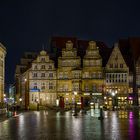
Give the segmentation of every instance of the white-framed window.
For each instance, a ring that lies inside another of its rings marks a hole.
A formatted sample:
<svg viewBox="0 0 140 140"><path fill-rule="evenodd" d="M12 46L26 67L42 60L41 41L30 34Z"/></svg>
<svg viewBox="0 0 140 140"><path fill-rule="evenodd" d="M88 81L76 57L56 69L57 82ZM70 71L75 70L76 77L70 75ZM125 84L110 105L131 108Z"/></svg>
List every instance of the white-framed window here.
<svg viewBox="0 0 140 140"><path fill-rule="evenodd" d="M100 71L98 74L99 78L102 78L102 73Z"/></svg>
<svg viewBox="0 0 140 140"><path fill-rule="evenodd" d="M33 73L33 77L37 77L38 76L37 73Z"/></svg>
<svg viewBox="0 0 140 140"><path fill-rule="evenodd" d="M64 72L64 78L66 78L67 80L68 76L68 72Z"/></svg>
<svg viewBox="0 0 140 140"><path fill-rule="evenodd" d="M41 77L45 77L45 73L41 73Z"/></svg>
<svg viewBox="0 0 140 140"><path fill-rule="evenodd" d="M93 92L96 92L96 85L94 83L92 87Z"/></svg>
<svg viewBox="0 0 140 140"><path fill-rule="evenodd" d="M59 78L62 79L63 77L63 73L61 71L59 74Z"/></svg>
<svg viewBox="0 0 140 140"><path fill-rule="evenodd" d="M92 78L96 78L96 73L94 71L92 74Z"/></svg>
<svg viewBox="0 0 140 140"><path fill-rule="evenodd" d="M68 91L68 85L66 83L64 86L64 91Z"/></svg>
<svg viewBox="0 0 140 140"><path fill-rule="evenodd" d="M101 92L102 92L103 88L102 89L102 85L99 85L98 87L98 91Z"/></svg>
<svg viewBox="0 0 140 140"><path fill-rule="evenodd" d="M79 72L75 72L73 77L76 78L80 78L80 73Z"/></svg>
<svg viewBox="0 0 140 140"><path fill-rule="evenodd" d="M37 89L37 85L34 85L34 89Z"/></svg>
<svg viewBox="0 0 140 140"><path fill-rule="evenodd" d="M45 69L45 65L41 65L41 69Z"/></svg>
<svg viewBox="0 0 140 140"><path fill-rule="evenodd" d="M41 62L45 62L45 57L41 57Z"/></svg>
<svg viewBox="0 0 140 140"><path fill-rule="evenodd" d="M87 85L84 86L85 91L89 91L89 86Z"/></svg>
<svg viewBox="0 0 140 140"><path fill-rule="evenodd" d="M48 69L52 69L52 65L49 65Z"/></svg>
<svg viewBox="0 0 140 140"><path fill-rule="evenodd" d="M79 85L80 84L77 83L73 84L73 91L79 91Z"/></svg>
<svg viewBox="0 0 140 140"><path fill-rule="evenodd" d="M89 72L85 72L84 74L84 78L89 78Z"/></svg>
<svg viewBox="0 0 140 140"><path fill-rule="evenodd" d="M49 73L49 78L53 78L53 73Z"/></svg>
<svg viewBox="0 0 140 140"><path fill-rule="evenodd" d="M53 83L51 82L49 82L49 89L53 89Z"/></svg>

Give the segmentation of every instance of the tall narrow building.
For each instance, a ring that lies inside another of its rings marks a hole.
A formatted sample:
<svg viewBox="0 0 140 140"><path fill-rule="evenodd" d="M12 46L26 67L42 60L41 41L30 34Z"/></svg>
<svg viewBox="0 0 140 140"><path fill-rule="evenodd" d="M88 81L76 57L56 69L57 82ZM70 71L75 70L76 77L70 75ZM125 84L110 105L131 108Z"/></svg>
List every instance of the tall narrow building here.
<svg viewBox="0 0 140 140"><path fill-rule="evenodd" d="M0 102L3 102L4 100L5 86L5 59L6 53L6 49L0 42Z"/></svg>
<svg viewBox="0 0 140 140"><path fill-rule="evenodd" d="M83 91L85 105L88 105L90 101L91 102L95 105L96 105L97 109L100 105L103 105L103 94L104 82L103 75L102 60L101 55L99 53L99 49L95 42L94 41L90 41L89 44L88 49L87 47L86 53L83 59L82 79L82 93Z"/></svg>
<svg viewBox="0 0 140 140"><path fill-rule="evenodd" d="M106 94L108 101L108 105L111 106L120 106L118 107L126 106L127 104L129 84L129 68L126 63L119 48L118 43L115 43L115 45L113 49L109 59L106 65L105 74L106 72Z"/></svg>
<svg viewBox="0 0 140 140"><path fill-rule="evenodd" d="M29 70L29 76L28 80L29 80L28 84L29 88L29 105L31 108L37 104L38 103L41 105L47 105L47 104L52 106L56 105L56 96L57 98L56 91L56 69L54 63L54 61L50 59L50 58L46 51L42 50L35 60L32 62L31 67Z"/></svg>
<svg viewBox="0 0 140 140"><path fill-rule="evenodd" d="M81 71L79 69L81 65L81 59L78 55L77 57L77 49L73 47L73 43L71 41L67 41L66 44L66 48L63 48L62 51L62 57L61 55L58 59L57 79L57 91L58 97L60 101L60 106L63 107L69 107L69 104L73 104L75 101L80 99L78 98L80 93L80 89L79 80L77 81L73 80L73 78L76 74L78 76L78 80L81 74ZM74 93L76 93L76 99Z"/></svg>

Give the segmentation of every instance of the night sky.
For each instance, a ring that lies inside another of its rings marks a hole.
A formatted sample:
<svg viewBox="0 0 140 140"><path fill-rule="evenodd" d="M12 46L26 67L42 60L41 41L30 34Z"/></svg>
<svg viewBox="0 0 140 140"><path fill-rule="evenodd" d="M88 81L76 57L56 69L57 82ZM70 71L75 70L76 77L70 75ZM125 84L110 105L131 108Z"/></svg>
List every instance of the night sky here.
<svg viewBox="0 0 140 140"><path fill-rule="evenodd" d="M133 0L70 0L10 0L0 0L0 41L5 45L7 49L6 64L6 83L7 85L13 82L15 69L15 65L19 62L20 57L22 56L25 51L38 51L42 49L42 44L45 44L45 47L48 47L49 41L52 36L73 36L79 38L79 39L98 40L105 42L108 46L112 46L114 42L121 38L135 37L140 36L140 2Z"/></svg>

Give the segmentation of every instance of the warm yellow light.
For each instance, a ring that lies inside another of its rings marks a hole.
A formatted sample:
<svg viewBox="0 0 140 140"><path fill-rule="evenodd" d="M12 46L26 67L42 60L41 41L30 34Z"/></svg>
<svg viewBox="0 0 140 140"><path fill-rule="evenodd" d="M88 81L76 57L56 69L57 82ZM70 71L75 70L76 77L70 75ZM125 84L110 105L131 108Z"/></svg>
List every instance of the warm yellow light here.
<svg viewBox="0 0 140 140"><path fill-rule="evenodd" d="M115 96L115 94L116 93L112 92L112 96Z"/></svg>
<svg viewBox="0 0 140 140"><path fill-rule="evenodd" d="M78 92L74 91L74 95L77 95L77 93Z"/></svg>

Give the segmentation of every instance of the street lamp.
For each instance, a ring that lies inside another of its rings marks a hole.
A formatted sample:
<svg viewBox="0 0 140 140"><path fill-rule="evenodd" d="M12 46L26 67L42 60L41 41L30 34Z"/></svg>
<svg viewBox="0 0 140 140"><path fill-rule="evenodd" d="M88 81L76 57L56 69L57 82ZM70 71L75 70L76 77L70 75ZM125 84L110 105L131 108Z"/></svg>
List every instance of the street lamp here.
<svg viewBox="0 0 140 140"><path fill-rule="evenodd" d="M5 102L7 102L6 98L6 94L3 94L4 99L3 97L4 107L5 105L7 110L7 103Z"/></svg>
<svg viewBox="0 0 140 140"><path fill-rule="evenodd" d="M37 111L39 111L39 99L38 98L36 99L37 105Z"/></svg>
<svg viewBox="0 0 140 140"><path fill-rule="evenodd" d="M26 78L24 79L25 89L25 109L28 110L29 110L29 84L28 86L29 83L28 78Z"/></svg>
<svg viewBox="0 0 140 140"><path fill-rule="evenodd" d="M114 112L115 101L115 97L116 93L114 92L112 92L112 98L113 96L112 100L113 98L112 102L113 106L113 110Z"/></svg>
<svg viewBox="0 0 140 140"><path fill-rule="evenodd" d="M74 115L72 116L77 116L77 113L76 104L77 106L76 102L76 98L77 92L75 90L74 93L75 102L74 107Z"/></svg>
<svg viewBox="0 0 140 140"><path fill-rule="evenodd" d="M19 98L20 104L20 110L21 108L22 98Z"/></svg>

